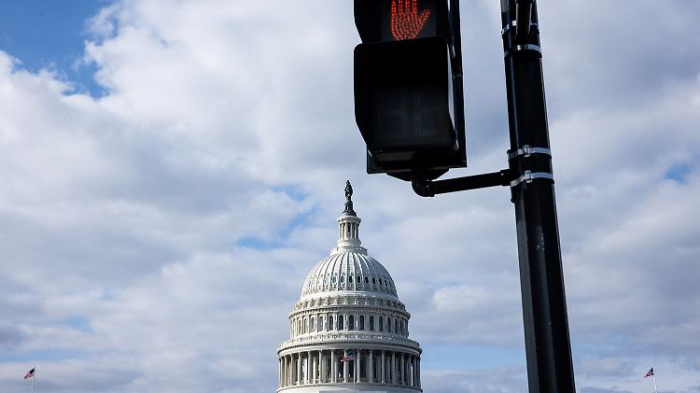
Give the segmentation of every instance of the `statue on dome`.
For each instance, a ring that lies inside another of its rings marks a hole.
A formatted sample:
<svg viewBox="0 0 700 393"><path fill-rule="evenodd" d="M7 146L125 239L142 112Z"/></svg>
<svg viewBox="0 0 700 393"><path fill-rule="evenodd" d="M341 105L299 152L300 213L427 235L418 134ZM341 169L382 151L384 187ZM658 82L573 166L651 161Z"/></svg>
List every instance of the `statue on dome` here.
<svg viewBox="0 0 700 393"><path fill-rule="evenodd" d="M344 212L354 216L356 214L354 211L353 207L353 203L351 199L353 192L353 190L349 180L346 181L345 194L346 200Z"/></svg>
<svg viewBox="0 0 700 393"><path fill-rule="evenodd" d="M353 190L351 184L349 180L346 180L345 195L346 199L350 200L353 194Z"/></svg>

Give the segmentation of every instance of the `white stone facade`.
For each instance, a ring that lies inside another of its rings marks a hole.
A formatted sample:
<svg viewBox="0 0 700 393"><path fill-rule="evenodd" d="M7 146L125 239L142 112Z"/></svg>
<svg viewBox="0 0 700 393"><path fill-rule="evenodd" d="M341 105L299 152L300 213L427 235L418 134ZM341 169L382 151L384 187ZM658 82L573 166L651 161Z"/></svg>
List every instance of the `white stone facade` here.
<svg viewBox="0 0 700 393"><path fill-rule="evenodd" d="M417 342L409 339L409 314L398 296L393 280L385 268L376 260L368 255L366 249L360 246L358 229L361 221L354 212L351 199L352 191L348 184L345 210L338 219L340 234L337 247L331 250L331 254L315 266L306 278L300 298L290 314L290 339L282 343L278 350L279 364L279 383L277 392L292 393L353 392L422 392L420 380L420 357L422 350Z"/></svg>

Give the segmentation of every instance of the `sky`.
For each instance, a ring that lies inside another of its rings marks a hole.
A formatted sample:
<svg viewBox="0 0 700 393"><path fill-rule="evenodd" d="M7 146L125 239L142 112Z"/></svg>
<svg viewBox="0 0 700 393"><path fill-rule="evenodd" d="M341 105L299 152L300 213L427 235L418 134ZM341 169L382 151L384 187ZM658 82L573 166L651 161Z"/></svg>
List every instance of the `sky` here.
<svg viewBox="0 0 700 393"><path fill-rule="evenodd" d="M2 1L0 7L0 270L0 392L18 392L31 388L23 373L36 366L36 392L271 392L277 388L277 348L289 335L287 316L298 297L306 274L336 245L336 219L343 208L345 179L352 180L363 245L390 271L411 316L411 336L423 347L422 373L424 392L527 392L527 383L514 214L507 187L420 198L407 183L384 175L366 175L364 145L354 121L353 48L359 43L351 1L128 0ZM647 1L539 1L544 74L576 387L582 393L653 392L653 380L641 378L653 365L659 392L700 393L700 131L700 2L689 0ZM466 0L461 3L469 168L449 171L446 178L498 171L507 165L508 131L499 0Z"/></svg>

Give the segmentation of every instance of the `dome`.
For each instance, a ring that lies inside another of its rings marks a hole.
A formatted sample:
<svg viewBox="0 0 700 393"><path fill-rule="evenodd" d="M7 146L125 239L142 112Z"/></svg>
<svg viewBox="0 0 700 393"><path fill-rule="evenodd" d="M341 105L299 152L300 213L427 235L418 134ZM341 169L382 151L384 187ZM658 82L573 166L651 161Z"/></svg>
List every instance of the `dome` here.
<svg viewBox="0 0 700 393"><path fill-rule="evenodd" d="M317 263L308 274L302 287L300 298L289 315L289 338L278 347L279 373L278 393L326 393L330 392L403 393L422 393L420 378L420 359L422 351L418 342L409 338L410 313L399 299L393 279L385 267L369 255L359 240L359 225L361 221L353 209L351 185L347 181L345 192L345 208L338 219L339 236L337 244L326 258Z"/></svg>
<svg viewBox="0 0 700 393"><path fill-rule="evenodd" d="M302 288L301 296L305 297L320 294L326 295L330 292L341 291L353 291L374 292L397 296L395 285L389 273L383 265L375 259L363 253L346 251L333 254L319 262L308 275Z"/></svg>
<svg viewBox="0 0 700 393"><path fill-rule="evenodd" d="M353 209L353 203L351 199L352 189L348 182L346 193L346 201L345 208L338 220L339 228L339 239L336 247L331 250L331 254L316 265L308 275L302 288L301 295L302 299L323 295L327 295L331 292L350 291L371 292L390 295L396 298L397 294L393 279L384 266L375 259L369 256L366 249L362 247L359 237L359 225L361 221Z"/></svg>

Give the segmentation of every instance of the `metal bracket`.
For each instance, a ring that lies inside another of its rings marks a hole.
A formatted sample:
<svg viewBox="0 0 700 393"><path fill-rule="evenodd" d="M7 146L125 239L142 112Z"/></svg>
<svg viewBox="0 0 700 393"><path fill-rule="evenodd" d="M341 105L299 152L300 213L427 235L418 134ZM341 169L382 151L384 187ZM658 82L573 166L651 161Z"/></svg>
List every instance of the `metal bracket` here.
<svg viewBox="0 0 700 393"><path fill-rule="evenodd" d="M532 51L537 53L541 55L542 53L540 46L532 44L526 44L522 45L517 45L509 49L504 52L504 57L507 57L515 53L525 51Z"/></svg>
<svg viewBox="0 0 700 393"><path fill-rule="evenodd" d="M501 30L501 36L504 36L510 29L510 28L518 26L517 25L517 21L513 20Z"/></svg>
<svg viewBox="0 0 700 393"><path fill-rule="evenodd" d="M510 187L512 188L517 186L524 182L529 183L537 179L548 179L554 181L553 173L541 172L533 172L526 170L520 177L510 182Z"/></svg>
<svg viewBox="0 0 700 393"><path fill-rule="evenodd" d="M520 156L528 157L533 154L543 154L552 157L551 149L547 148L539 147L532 147L528 145L524 145L523 147L517 150L508 152L508 156L509 160L511 160Z"/></svg>
<svg viewBox="0 0 700 393"><path fill-rule="evenodd" d="M517 26L517 20L513 20L501 30L501 36L503 36L512 28L516 28ZM538 23L534 22L530 22L530 27L533 28L539 28Z"/></svg>

